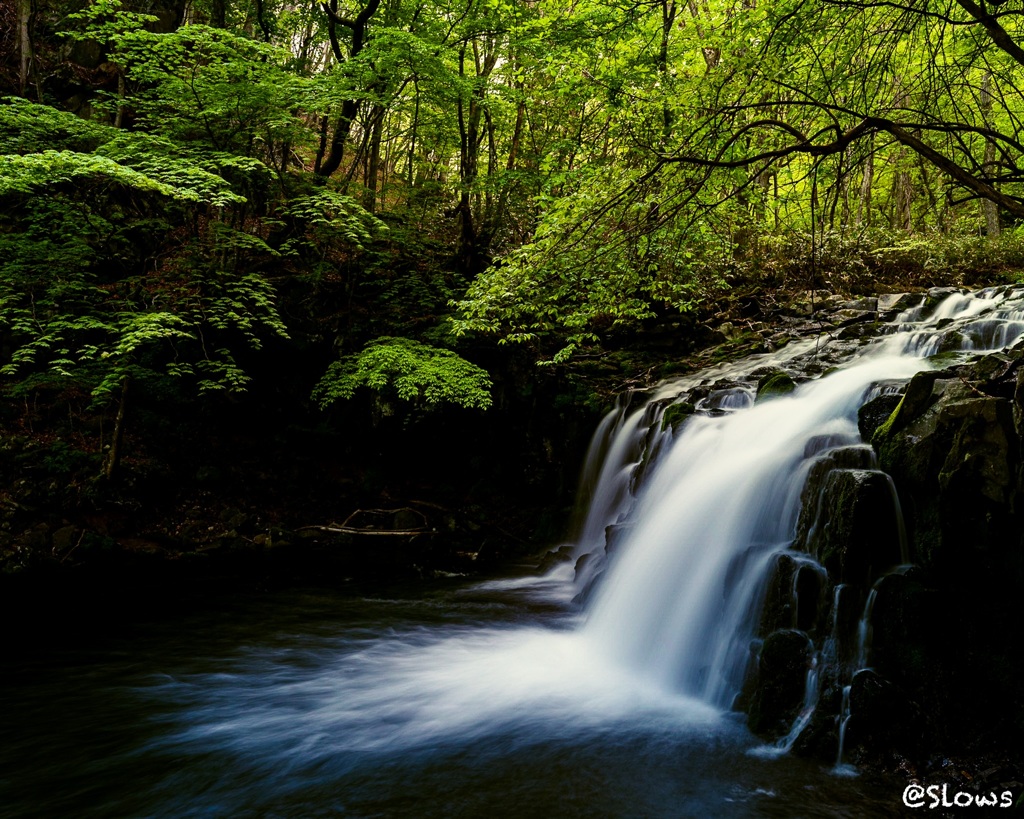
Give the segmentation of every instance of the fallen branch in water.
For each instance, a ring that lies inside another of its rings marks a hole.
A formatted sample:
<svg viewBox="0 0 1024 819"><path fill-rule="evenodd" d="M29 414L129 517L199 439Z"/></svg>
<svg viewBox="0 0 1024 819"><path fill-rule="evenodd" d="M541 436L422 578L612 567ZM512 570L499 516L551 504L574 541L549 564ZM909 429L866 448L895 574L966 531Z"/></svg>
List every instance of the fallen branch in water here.
<svg viewBox="0 0 1024 819"><path fill-rule="evenodd" d="M306 526L298 527L296 531L307 530L315 530L333 533L385 536L411 536L427 534L436 534L436 530L430 529L391 530L381 529L365 529L343 526L315 525L308 525Z"/></svg>

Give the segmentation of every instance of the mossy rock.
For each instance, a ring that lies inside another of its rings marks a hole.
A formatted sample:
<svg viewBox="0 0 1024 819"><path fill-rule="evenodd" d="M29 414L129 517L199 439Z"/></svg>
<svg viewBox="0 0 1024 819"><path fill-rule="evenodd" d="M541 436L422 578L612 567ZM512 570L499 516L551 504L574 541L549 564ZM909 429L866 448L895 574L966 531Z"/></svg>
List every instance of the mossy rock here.
<svg viewBox="0 0 1024 819"><path fill-rule="evenodd" d="M791 393L796 387L796 382L789 374L781 370L776 370L761 377L758 382L755 401L756 402Z"/></svg>
<svg viewBox="0 0 1024 819"><path fill-rule="evenodd" d="M1007 399L974 395L969 386L949 380L933 405L917 417L904 422L908 397L887 430L881 426L873 438L881 467L891 474L899 491L910 533L912 561L935 569L951 580L961 572L967 555L984 555L990 566L997 560L1010 566L1011 541L1018 537L1012 506L1017 495L1021 442L1014 424L1012 401Z"/></svg>
<svg viewBox="0 0 1024 819"><path fill-rule="evenodd" d="M887 438L892 434L900 416L905 400L905 395L899 397L899 399L887 418L872 431L871 438L872 445L877 449L881 447ZM860 411L858 414L858 421L859 427L861 422Z"/></svg>
<svg viewBox="0 0 1024 819"><path fill-rule="evenodd" d="M921 740L921 715L918 707L903 690L871 669L862 669L854 675L851 686L850 699L850 717L846 733L847 749L853 758L865 760L873 756L895 751L905 756L914 756L918 753Z"/></svg>
<svg viewBox="0 0 1024 819"><path fill-rule="evenodd" d="M754 733L770 739L776 739L787 734L792 723L803 705L807 674L814 646L806 634L793 628L773 632L764 641L758 664L758 683L751 699L748 723Z"/></svg>
<svg viewBox="0 0 1024 819"><path fill-rule="evenodd" d="M892 435L900 431L925 413L938 399L945 389L944 384L936 388L936 383L944 375L949 375L943 371L924 371L916 374L910 381L902 398L886 420L876 428L871 440L877 450Z"/></svg>
<svg viewBox="0 0 1024 819"><path fill-rule="evenodd" d="M902 395L896 394L884 394L878 396L860 407L858 411L858 428L863 440L868 441L872 440L874 433L893 418L893 414L902 401Z"/></svg>
<svg viewBox="0 0 1024 819"><path fill-rule="evenodd" d="M797 528L805 539L807 551L815 556L834 579L866 587L885 570L902 562L899 520L888 477L876 469L832 469L824 477L815 496L806 498L806 514L802 514Z"/></svg>
<svg viewBox="0 0 1024 819"><path fill-rule="evenodd" d="M679 402L671 405L667 407L662 417L661 426L663 431L670 428L675 432L679 429L680 425L695 413L695 406L689 402Z"/></svg>
<svg viewBox="0 0 1024 819"><path fill-rule="evenodd" d="M801 509L798 521L797 533L791 548L800 551L811 551L809 542L822 513L823 492L829 475L837 469L858 470L872 470L876 464L874 453L870 448L862 444L847 446L841 446L830 449L817 456L816 462L811 466L801 494ZM814 451L805 451L806 456L812 455Z"/></svg>

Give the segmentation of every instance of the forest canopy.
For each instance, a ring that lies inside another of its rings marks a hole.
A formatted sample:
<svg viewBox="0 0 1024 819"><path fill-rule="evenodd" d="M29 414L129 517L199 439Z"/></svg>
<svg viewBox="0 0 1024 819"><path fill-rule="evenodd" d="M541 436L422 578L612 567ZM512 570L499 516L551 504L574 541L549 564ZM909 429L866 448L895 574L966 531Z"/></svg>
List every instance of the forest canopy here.
<svg viewBox="0 0 1024 819"><path fill-rule="evenodd" d="M1013 2L810 0L642 0L530 0L336 0L308 5L259 0L159 0L145 5L121 0L16 0L1 19L0 167L4 372L23 388L74 381L101 399L131 378L188 380L197 391L244 389L248 376L239 361L268 341L297 331L330 342L339 367L381 349L373 340L385 337L457 352L478 339L523 342L537 360L569 361L616 330L707 306L738 276L804 275L813 287L821 248L832 245L875 252L926 241L1009 241L1024 210L1020 92L1024 58L1019 10ZM811 258L810 268L779 263L780 253Z"/></svg>

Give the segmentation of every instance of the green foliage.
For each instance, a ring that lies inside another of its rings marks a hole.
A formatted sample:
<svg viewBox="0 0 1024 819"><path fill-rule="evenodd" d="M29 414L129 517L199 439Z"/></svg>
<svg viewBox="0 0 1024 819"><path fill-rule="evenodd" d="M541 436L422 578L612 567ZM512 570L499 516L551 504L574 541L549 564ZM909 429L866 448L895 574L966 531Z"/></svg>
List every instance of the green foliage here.
<svg viewBox="0 0 1024 819"><path fill-rule="evenodd" d="M281 248L282 253L298 253L308 241L323 247L340 241L350 249L361 250L372 241L375 236L387 230L387 226L379 219L370 214L350 196L328 189L321 189L312 193L293 196L283 205L282 214L305 225L306 231L303 237L289 239Z"/></svg>
<svg viewBox="0 0 1024 819"><path fill-rule="evenodd" d="M144 126L182 144L195 143L218 151L271 159L280 151L281 144L307 141L309 133L295 112L295 105L307 97L306 81L286 69L292 55L285 51L223 30L192 24L169 34L154 34L138 27L115 36L112 56L124 69L131 91L125 100L112 100L112 104L127 105Z"/></svg>
<svg viewBox="0 0 1024 819"><path fill-rule="evenodd" d="M0 197L16 194L29 194L36 193L45 188L68 188L78 185L85 187L91 184L114 183L146 193L156 193L171 197L177 197L198 200L197 196L187 189L179 189L158 181L105 157L92 154L80 154L67 151L47 151L39 154L0 156Z"/></svg>
<svg viewBox="0 0 1024 819"><path fill-rule="evenodd" d="M721 259L725 249L699 224L682 224L679 219L659 213L664 200L655 189L634 200L607 203L607 191L622 185L642 185L634 175L604 171L576 182L574 191L549 204L533 242L517 248L480 276L469 287L465 298L456 302L460 312L455 322L456 333L483 332L499 334L503 342L543 341L549 338L561 345L551 361L564 361L611 329L630 326L655 315L655 307L686 313L723 285Z"/></svg>
<svg viewBox="0 0 1024 819"><path fill-rule="evenodd" d="M447 403L469 408L486 409L491 403L491 380L486 372L451 351L430 346L407 338L381 337L371 342L358 354L346 356L331 365L314 390L313 397L323 408L340 399L350 399L360 387L367 387L378 393L397 396L401 400L433 406Z"/></svg>
<svg viewBox="0 0 1024 819"><path fill-rule="evenodd" d="M113 130L102 124L83 119L68 112L60 111L48 105L38 104L14 97L0 98L0 154L26 154L56 151L90 152L112 135Z"/></svg>
<svg viewBox="0 0 1024 819"><path fill-rule="evenodd" d="M14 393L67 383L87 389L99 405L117 393L123 380L188 379L199 393L243 389L249 379L235 361L238 348L259 348L267 335L286 336L270 284L260 273L241 267L252 255L274 255L262 238L207 217L205 231L191 237L173 234L200 213L215 213L247 204L222 177L175 156L158 155L165 143L140 135L119 135L109 128L95 153L58 151L0 156L0 209L8 217L0 234L0 328L9 352L0 369Z"/></svg>

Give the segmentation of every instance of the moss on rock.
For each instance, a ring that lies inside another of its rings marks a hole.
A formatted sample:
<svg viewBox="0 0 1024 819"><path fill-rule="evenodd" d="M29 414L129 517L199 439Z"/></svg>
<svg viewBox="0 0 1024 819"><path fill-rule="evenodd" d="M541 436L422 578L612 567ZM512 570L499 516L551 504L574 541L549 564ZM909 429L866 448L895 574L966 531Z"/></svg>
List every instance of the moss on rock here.
<svg viewBox="0 0 1024 819"><path fill-rule="evenodd" d="M775 370L761 377L758 382L755 401L760 401L791 393L796 387L796 382L789 374L781 370Z"/></svg>
<svg viewBox="0 0 1024 819"><path fill-rule="evenodd" d="M689 402L683 402L669 405L662 416L661 429L666 431L670 426L673 431L677 431L682 423L692 416L695 411L695 406Z"/></svg>

